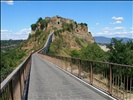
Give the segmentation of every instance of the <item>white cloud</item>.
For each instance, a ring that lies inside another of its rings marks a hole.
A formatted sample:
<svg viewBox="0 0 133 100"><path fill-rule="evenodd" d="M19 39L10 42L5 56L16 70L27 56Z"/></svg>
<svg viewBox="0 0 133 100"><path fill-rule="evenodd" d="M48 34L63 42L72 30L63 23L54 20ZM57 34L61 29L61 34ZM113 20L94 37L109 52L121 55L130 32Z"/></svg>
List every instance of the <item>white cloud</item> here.
<svg viewBox="0 0 133 100"><path fill-rule="evenodd" d="M13 0L2 0L2 2L6 2L7 4L12 5L14 4Z"/></svg>
<svg viewBox="0 0 133 100"><path fill-rule="evenodd" d="M123 27L115 27L114 30L125 30L127 28Z"/></svg>
<svg viewBox="0 0 133 100"><path fill-rule="evenodd" d="M25 29L27 28L23 29L16 33L17 34L21 35L25 34L29 34L31 32L31 28L27 29Z"/></svg>
<svg viewBox="0 0 133 100"><path fill-rule="evenodd" d="M113 35L113 33L108 31L102 31L104 32L99 32L95 34L95 36L99 36L112 37Z"/></svg>
<svg viewBox="0 0 133 100"><path fill-rule="evenodd" d="M133 30L133 27L129 28L132 30Z"/></svg>
<svg viewBox="0 0 133 100"><path fill-rule="evenodd" d="M117 21L114 23L118 24L122 23L122 21Z"/></svg>
<svg viewBox="0 0 133 100"><path fill-rule="evenodd" d="M99 23L96 23L96 25L99 25Z"/></svg>
<svg viewBox="0 0 133 100"><path fill-rule="evenodd" d="M29 34L31 31L31 29L30 28L26 29L26 28L19 31L20 32L15 32L13 33L12 31L8 30L1 30L1 39L3 40L7 40L11 39L15 40L22 39L27 39Z"/></svg>
<svg viewBox="0 0 133 100"><path fill-rule="evenodd" d="M124 19L123 17L112 17L113 20L115 20L115 22L109 24L121 24Z"/></svg>
<svg viewBox="0 0 133 100"><path fill-rule="evenodd" d="M116 27L112 28L106 27L101 30L103 31L112 31L119 30L126 31L126 27Z"/></svg>
<svg viewBox="0 0 133 100"><path fill-rule="evenodd" d="M102 31L104 32L99 32L94 35L97 36L103 36L112 38L113 37L122 37L133 38L133 32L124 31L126 32L121 31L119 32L120 31L116 32L112 32Z"/></svg>
<svg viewBox="0 0 133 100"><path fill-rule="evenodd" d="M118 35L123 34L122 32L114 32L114 34L118 34ZM124 33L124 34L126 34Z"/></svg>
<svg viewBox="0 0 133 100"><path fill-rule="evenodd" d="M106 31L108 31L113 30L111 28L107 27L106 27L101 30Z"/></svg>
<svg viewBox="0 0 133 100"><path fill-rule="evenodd" d="M108 34L109 32L110 31L105 31L102 33Z"/></svg>
<svg viewBox="0 0 133 100"><path fill-rule="evenodd" d="M1 30L1 33L7 33L9 31L7 30Z"/></svg>
<svg viewBox="0 0 133 100"><path fill-rule="evenodd" d="M121 37L125 37L132 38L132 34L133 34L132 32L124 31L126 32L120 31L122 32L114 32L114 35Z"/></svg>
<svg viewBox="0 0 133 100"><path fill-rule="evenodd" d="M96 33L99 35L100 35L104 34L101 32Z"/></svg>
<svg viewBox="0 0 133 100"><path fill-rule="evenodd" d="M111 18L117 21L121 21L125 18L121 17L113 17Z"/></svg>
<svg viewBox="0 0 133 100"><path fill-rule="evenodd" d="M112 24L121 24L123 22L121 21L117 21Z"/></svg>
<svg viewBox="0 0 133 100"><path fill-rule="evenodd" d="M103 36L112 38L113 37L122 37L133 38L133 32L132 28L120 27L116 27L112 28L108 27L103 28L101 31L100 31L92 35L97 36Z"/></svg>

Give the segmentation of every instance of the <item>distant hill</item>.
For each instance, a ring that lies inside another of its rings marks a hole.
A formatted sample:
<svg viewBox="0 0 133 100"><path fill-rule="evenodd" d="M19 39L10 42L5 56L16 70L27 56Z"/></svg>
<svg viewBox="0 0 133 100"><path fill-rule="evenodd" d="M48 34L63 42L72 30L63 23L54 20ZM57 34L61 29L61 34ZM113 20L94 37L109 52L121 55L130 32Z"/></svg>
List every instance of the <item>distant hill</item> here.
<svg viewBox="0 0 133 100"><path fill-rule="evenodd" d="M95 36L93 37L96 43L101 44L106 44L110 43L112 38L109 38L101 36ZM114 37L118 40L123 39L123 42L127 42L129 40L133 40L133 39L124 37Z"/></svg>
<svg viewBox="0 0 133 100"><path fill-rule="evenodd" d="M20 44L26 40L13 40L9 39L11 40L1 40L1 44L0 48L5 51L6 50L13 48L15 48Z"/></svg>

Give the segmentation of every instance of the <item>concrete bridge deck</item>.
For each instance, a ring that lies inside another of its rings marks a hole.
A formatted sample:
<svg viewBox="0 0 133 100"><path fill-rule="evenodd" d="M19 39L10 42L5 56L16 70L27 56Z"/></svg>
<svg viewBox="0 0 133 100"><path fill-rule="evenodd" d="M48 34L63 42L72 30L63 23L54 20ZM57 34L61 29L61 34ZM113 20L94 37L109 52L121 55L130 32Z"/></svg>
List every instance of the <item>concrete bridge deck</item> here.
<svg viewBox="0 0 133 100"><path fill-rule="evenodd" d="M81 83L77 80L65 73L46 60L42 58L38 55L37 54L33 54L32 58L32 62L30 76L29 88L28 95L28 100L107 100L107 98L105 98L101 95L97 93Z"/></svg>

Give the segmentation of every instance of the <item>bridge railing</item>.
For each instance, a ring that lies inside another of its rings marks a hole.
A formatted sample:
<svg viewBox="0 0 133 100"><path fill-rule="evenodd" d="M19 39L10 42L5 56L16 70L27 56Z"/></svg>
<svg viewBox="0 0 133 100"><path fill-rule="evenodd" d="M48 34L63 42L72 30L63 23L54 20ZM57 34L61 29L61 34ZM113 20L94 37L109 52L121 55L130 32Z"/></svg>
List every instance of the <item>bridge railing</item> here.
<svg viewBox="0 0 133 100"><path fill-rule="evenodd" d="M20 100L24 97L22 96L26 96L27 92L26 94L27 91L25 87L26 85L24 84L27 84L28 77L26 76L28 76L31 64L31 56L32 54L24 60L9 76L1 83L1 95L0 99L3 100Z"/></svg>
<svg viewBox="0 0 133 100"><path fill-rule="evenodd" d="M48 50L48 48L52 39L53 32L51 32L48 36L47 41L45 43L44 47L38 49L31 53L31 55L25 60L10 74L1 84L1 89L0 100L26 100L26 99L28 95L28 85L30 73L31 62L31 58L32 54L36 52L37 54L37 52L40 53L44 53L46 54Z"/></svg>
<svg viewBox="0 0 133 100"><path fill-rule="evenodd" d="M127 65L118 64L105 62L102 62L90 60L85 60L68 57L55 56L49 55L43 55L45 58L46 59L53 63L57 65L61 68L69 72L85 81L94 86L105 92L110 95L116 98L124 100L133 100L133 66Z"/></svg>

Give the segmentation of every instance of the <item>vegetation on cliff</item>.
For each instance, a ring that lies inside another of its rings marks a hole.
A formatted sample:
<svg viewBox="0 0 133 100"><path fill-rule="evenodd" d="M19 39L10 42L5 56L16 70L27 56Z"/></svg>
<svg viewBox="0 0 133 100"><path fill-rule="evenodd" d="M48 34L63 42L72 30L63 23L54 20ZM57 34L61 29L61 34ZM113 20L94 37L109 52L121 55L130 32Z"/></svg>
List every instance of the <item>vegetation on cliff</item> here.
<svg viewBox="0 0 133 100"><path fill-rule="evenodd" d="M94 39L92 37L91 32L88 32L87 24L85 23L78 23L75 21L61 18L60 20L61 26L62 27L58 26L61 28L56 28L55 26L54 31L54 40L51 44L49 50L49 54L59 55L64 56L71 56L71 51L74 50L79 50L83 48L83 47L87 47L87 45L93 43L94 41ZM67 21L64 21L65 20Z"/></svg>
<svg viewBox="0 0 133 100"><path fill-rule="evenodd" d="M83 59L93 60L100 61L107 61L107 53L102 50L96 43L92 43L94 44L88 44L87 47L82 48L84 49L78 50L72 50L71 52L71 56L75 58L75 57L78 58L76 57Z"/></svg>

